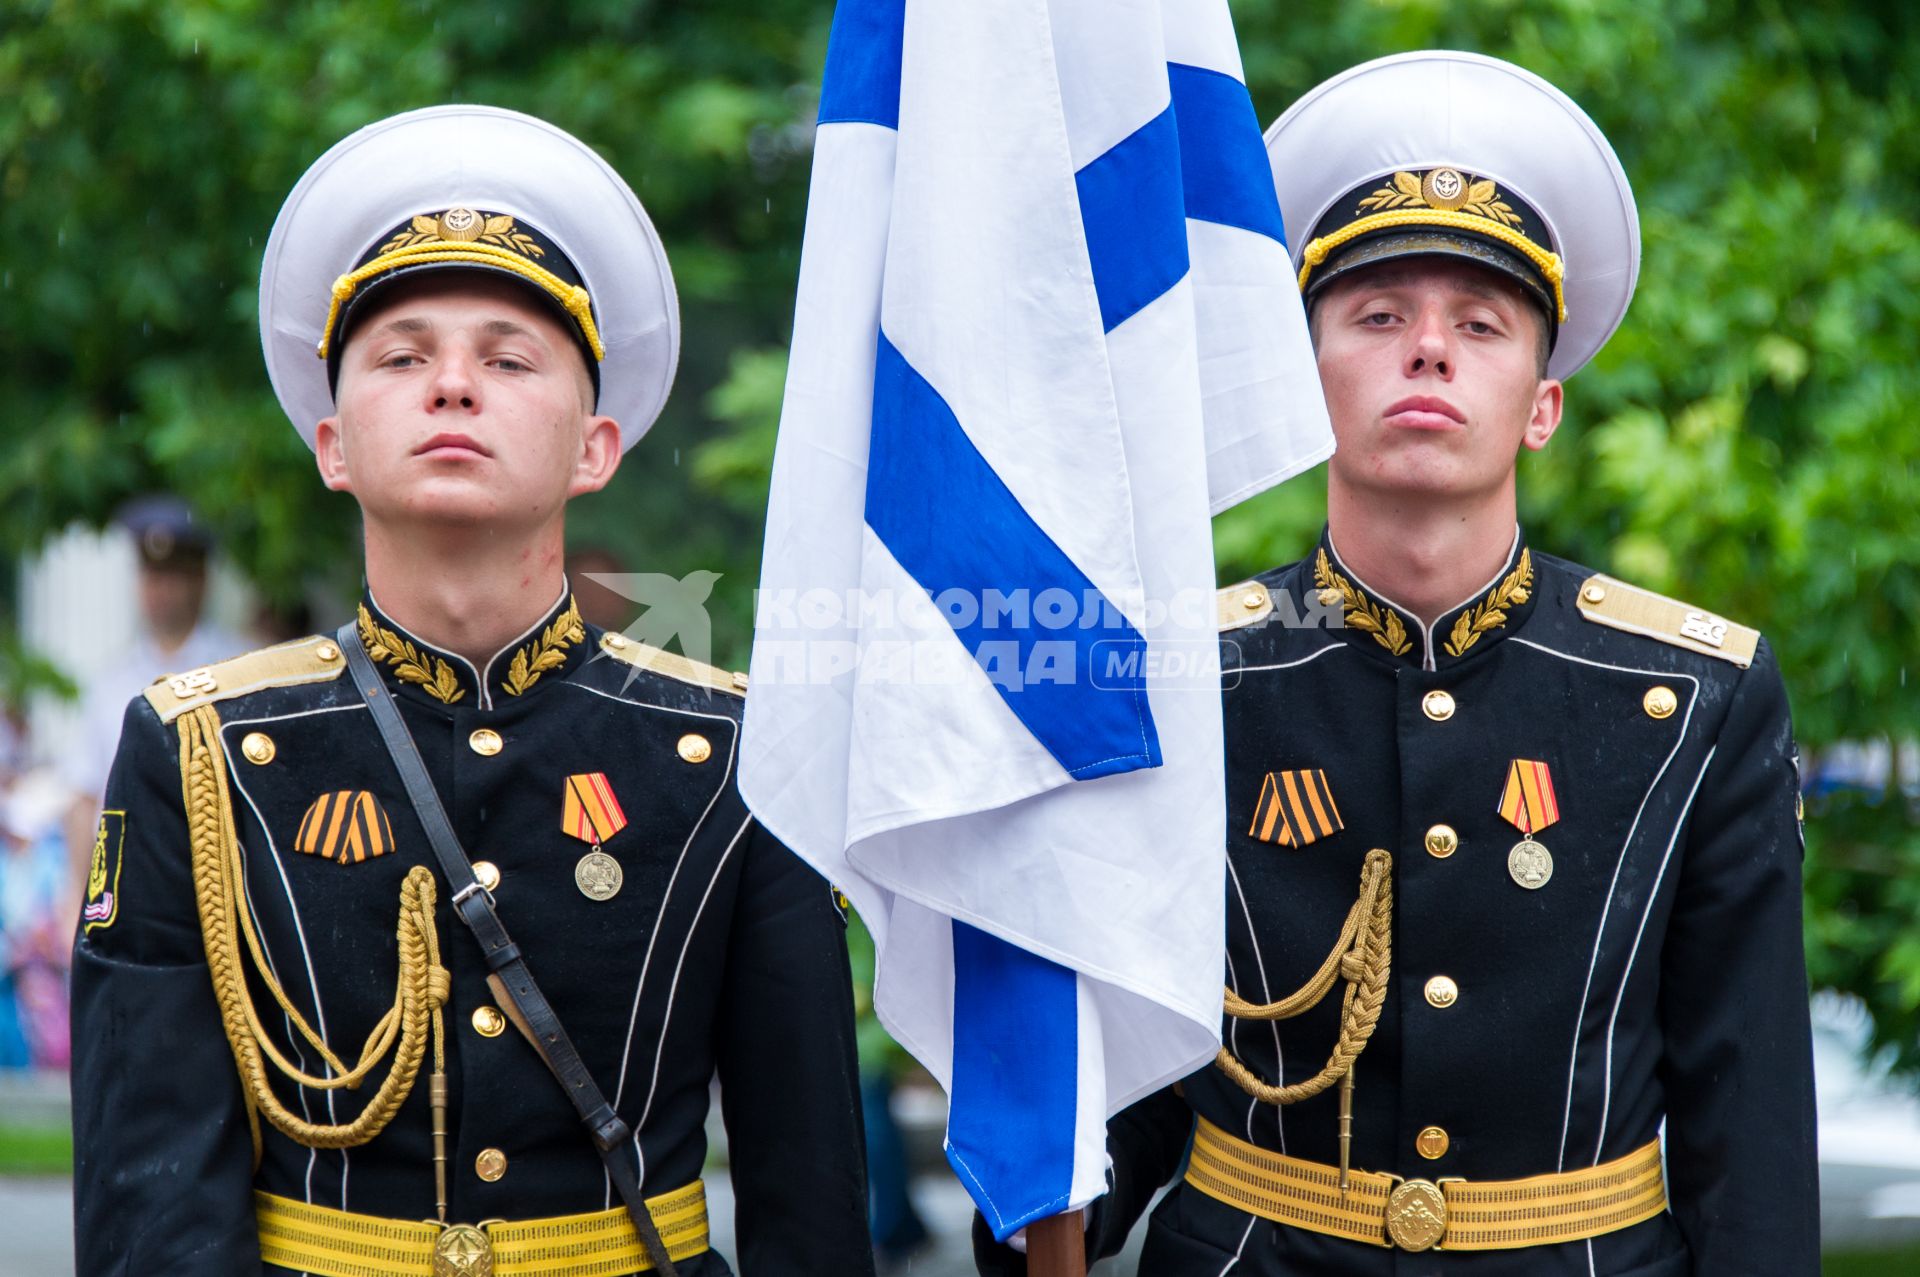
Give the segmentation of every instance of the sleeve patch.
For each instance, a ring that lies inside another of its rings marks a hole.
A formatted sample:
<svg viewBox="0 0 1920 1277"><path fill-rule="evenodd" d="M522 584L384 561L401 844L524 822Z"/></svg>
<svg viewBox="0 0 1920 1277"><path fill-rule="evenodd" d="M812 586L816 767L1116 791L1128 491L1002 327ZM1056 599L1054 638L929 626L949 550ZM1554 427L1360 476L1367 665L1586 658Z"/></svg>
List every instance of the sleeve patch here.
<svg viewBox="0 0 1920 1277"><path fill-rule="evenodd" d="M120 896L120 881L124 850L126 812L108 809L101 814L91 857L83 915L83 934L110 927L117 919Z"/></svg>

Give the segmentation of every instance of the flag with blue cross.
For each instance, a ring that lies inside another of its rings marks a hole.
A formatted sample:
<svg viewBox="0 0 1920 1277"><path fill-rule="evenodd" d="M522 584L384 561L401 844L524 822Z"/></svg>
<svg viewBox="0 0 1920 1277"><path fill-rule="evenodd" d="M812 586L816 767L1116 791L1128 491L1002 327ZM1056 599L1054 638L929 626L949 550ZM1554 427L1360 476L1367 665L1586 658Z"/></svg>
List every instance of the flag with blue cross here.
<svg viewBox="0 0 1920 1277"><path fill-rule="evenodd" d="M877 941L879 1017L950 1091L948 1157L999 1238L1105 1191L1104 1119L1124 1105L1205 1063L1217 1048L1224 960L1224 800L1210 515L1323 460L1332 448L1281 218L1225 0L840 0L822 88L791 359L776 454L743 747L741 790L766 825L849 894Z"/></svg>

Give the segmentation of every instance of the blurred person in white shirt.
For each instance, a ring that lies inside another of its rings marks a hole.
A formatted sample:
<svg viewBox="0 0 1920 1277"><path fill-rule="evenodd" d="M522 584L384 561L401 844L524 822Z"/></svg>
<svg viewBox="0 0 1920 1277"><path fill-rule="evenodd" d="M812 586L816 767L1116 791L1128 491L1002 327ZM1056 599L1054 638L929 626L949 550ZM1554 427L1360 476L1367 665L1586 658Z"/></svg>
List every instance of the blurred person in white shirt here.
<svg viewBox="0 0 1920 1277"><path fill-rule="evenodd" d="M83 690L80 727L61 762L61 776L73 796L64 825L76 883L85 876L102 794L118 744L122 716L128 703L158 677L189 672L238 654L252 645L248 639L212 623L204 616L212 536L182 499L167 494L136 498L120 510L115 522L133 538L139 557L137 597L140 624L136 638L119 657L87 680Z"/></svg>

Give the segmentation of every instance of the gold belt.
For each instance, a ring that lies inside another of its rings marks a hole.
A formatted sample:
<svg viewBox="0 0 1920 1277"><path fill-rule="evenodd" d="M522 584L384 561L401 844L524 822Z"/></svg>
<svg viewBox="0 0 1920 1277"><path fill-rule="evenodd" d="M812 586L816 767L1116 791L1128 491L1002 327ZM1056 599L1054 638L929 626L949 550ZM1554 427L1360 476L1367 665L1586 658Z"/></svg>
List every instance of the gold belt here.
<svg viewBox="0 0 1920 1277"><path fill-rule="evenodd" d="M625 1208L521 1221L487 1221L475 1226L392 1219L337 1210L256 1191L256 1215L263 1262L322 1277L614 1277L652 1269L638 1232ZM646 1200L670 1258L679 1260L708 1250L709 1236L703 1181Z"/></svg>
<svg viewBox="0 0 1920 1277"><path fill-rule="evenodd" d="M1425 1180L1357 1170L1350 1172L1348 1192L1341 1194L1339 1169L1260 1149L1199 1117L1186 1182L1207 1195L1261 1218L1353 1241L1406 1250L1499 1250L1580 1240L1615 1231L1656 1216L1667 1207L1659 1145L1656 1140L1624 1157L1589 1168L1507 1181Z"/></svg>

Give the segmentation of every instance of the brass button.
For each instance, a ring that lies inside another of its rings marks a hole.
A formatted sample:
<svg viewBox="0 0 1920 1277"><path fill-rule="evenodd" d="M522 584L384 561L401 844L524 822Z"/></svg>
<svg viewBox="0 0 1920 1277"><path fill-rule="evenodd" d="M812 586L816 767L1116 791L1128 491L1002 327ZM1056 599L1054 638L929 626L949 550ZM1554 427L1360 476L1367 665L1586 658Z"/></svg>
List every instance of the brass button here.
<svg viewBox="0 0 1920 1277"><path fill-rule="evenodd" d="M1436 824L1428 829L1425 835L1424 844L1428 853L1436 858L1448 858L1458 849L1459 841L1456 831L1447 824Z"/></svg>
<svg viewBox="0 0 1920 1277"><path fill-rule="evenodd" d="M1454 980L1444 975L1440 975L1431 978L1425 985L1425 996L1430 1005L1442 1009L1448 1008L1456 1004L1459 994L1458 987Z"/></svg>
<svg viewBox="0 0 1920 1277"><path fill-rule="evenodd" d="M1661 685L1648 689L1643 699L1644 710L1651 717L1657 720L1662 720L1671 716L1677 710L1678 702L1676 694L1668 687Z"/></svg>
<svg viewBox="0 0 1920 1277"><path fill-rule="evenodd" d="M322 643L316 647L315 654L318 659L324 662L332 662L340 658L340 649L331 641Z"/></svg>
<svg viewBox="0 0 1920 1277"><path fill-rule="evenodd" d="M503 1178L507 1168L507 1156L498 1148L486 1148L477 1155L475 1162L476 1174L486 1182L495 1182Z"/></svg>
<svg viewBox="0 0 1920 1277"><path fill-rule="evenodd" d="M1450 1138L1445 1130L1437 1126L1428 1126L1419 1132L1415 1141L1416 1150L1423 1158L1434 1160L1444 1156L1450 1145Z"/></svg>
<svg viewBox="0 0 1920 1277"><path fill-rule="evenodd" d="M473 1027L481 1036L491 1038L499 1036L506 1027L506 1016L497 1008L490 1005L483 1005L474 1011L471 1018Z"/></svg>
<svg viewBox="0 0 1920 1277"><path fill-rule="evenodd" d="M257 765L263 765L272 761L276 753L276 746L270 736L260 732L250 732L242 739L241 752L248 761Z"/></svg>
<svg viewBox="0 0 1920 1277"><path fill-rule="evenodd" d="M1341 602L1342 596L1338 589L1330 588L1320 589L1317 596L1318 601L1322 606L1331 607Z"/></svg>
<svg viewBox="0 0 1920 1277"><path fill-rule="evenodd" d="M482 887L490 893L496 891L501 880L500 870L491 862L482 860L473 862L472 867L476 877Z"/></svg>
<svg viewBox="0 0 1920 1277"><path fill-rule="evenodd" d="M609 632L604 635L602 642L604 646L610 649L617 650L624 649L628 644L628 640L623 634L616 632Z"/></svg>
<svg viewBox="0 0 1920 1277"><path fill-rule="evenodd" d="M1582 599L1589 604L1597 604L1603 601L1607 595L1604 588L1597 583L1586 585L1582 591Z"/></svg>
<svg viewBox="0 0 1920 1277"><path fill-rule="evenodd" d="M488 728L480 728L470 734L469 743L474 752L483 756L497 755L503 749L503 741L498 732Z"/></svg>
<svg viewBox="0 0 1920 1277"><path fill-rule="evenodd" d="M1445 721L1453 716L1456 707L1454 699L1447 691L1437 689L1427 693L1422 699L1422 709L1426 716L1437 722Z"/></svg>
<svg viewBox="0 0 1920 1277"><path fill-rule="evenodd" d="M677 744L678 755L685 761L696 764L704 762L711 756L712 750L709 741L702 735L691 733L681 736Z"/></svg>
<svg viewBox="0 0 1920 1277"><path fill-rule="evenodd" d="M1263 591L1256 590L1245 593L1241 601L1243 609L1249 611L1256 611L1266 604L1267 598Z"/></svg>

